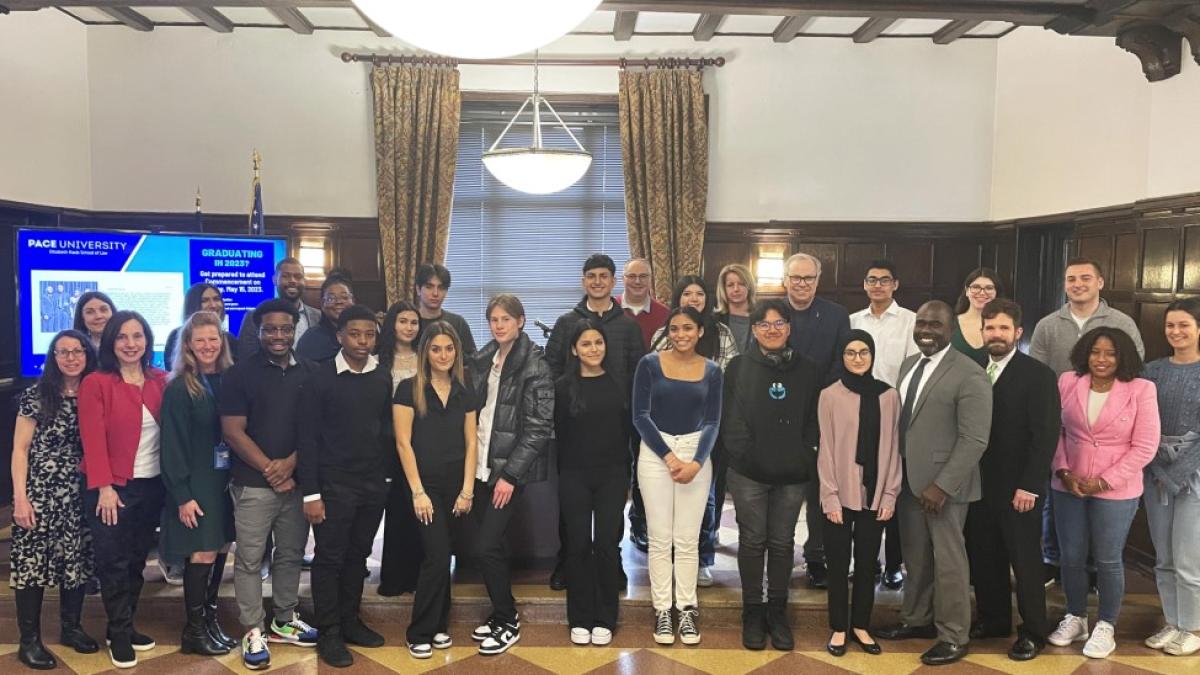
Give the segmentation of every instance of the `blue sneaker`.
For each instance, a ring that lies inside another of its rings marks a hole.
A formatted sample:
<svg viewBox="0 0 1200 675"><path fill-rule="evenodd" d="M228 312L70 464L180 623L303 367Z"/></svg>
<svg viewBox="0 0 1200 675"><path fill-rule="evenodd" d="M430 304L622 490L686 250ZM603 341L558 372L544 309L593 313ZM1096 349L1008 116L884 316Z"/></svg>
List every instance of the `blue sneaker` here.
<svg viewBox="0 0 1200 675"><path fill-rule="evenodd" d="M270 652L260 629L256 627L246 633L242 640L242 652L243 664L247 669L254 670L267 668L270 664Z"/></svg>
<svg viewBox="0 0 1200 675"><path fill-rule="evenodd" d="M284 624L272 620L269 633L266 640L273 643L288 644L307 647L315 647L318 640L318 631L300 619L294 612L291 620Z"/></svg>

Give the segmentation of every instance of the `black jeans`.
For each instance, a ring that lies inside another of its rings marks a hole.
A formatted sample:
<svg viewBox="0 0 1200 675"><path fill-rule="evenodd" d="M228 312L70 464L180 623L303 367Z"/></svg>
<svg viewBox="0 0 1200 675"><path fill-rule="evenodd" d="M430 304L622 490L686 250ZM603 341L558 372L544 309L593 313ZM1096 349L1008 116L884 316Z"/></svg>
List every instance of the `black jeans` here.
<svg viewBox="0 0 1200 675"><path fill-rule="evenodd" d="M523 490L517 485L508 504L502 509L496 509L492 504L493 487L477 479L474 494L474 505L472 512L477 527L475 556L493 607L491 619L503 623L513 623L516 619L515 599L512 594L510 552L507 537L507 530L514 512L514 504Z"/></svg>
<svg viewBox="0 0 1200 675"><path fill-rule="evenodd" d="M392 595L414 591L417 587L417 580L423 557L421 527L415 516L410 488L404 474L401 472L391 480L385 509L384 524L384 536L379 586L381 594Z"/></svg>
<svg viewBox="0 0 1200 675"><path fill-rule="evenodd" d="M739 534L738 563L744 604L762 604L763 573L765 560L767 572L768 599L786 599L794 563L795 527L805 499L804 484L771 485L755 481L730 468L727 475L729 489L734 501Z"/></svg>
<svg viewBox="0 0 1200 675"><path fill-rule="evenodd" d="M565 546L568 575L567 602L568 620L571 627L616 629L618 613L621 564L619 547L623 528L623 508L629 486L629 469L622 464L608 467L591 469L562 469L559 476L560 513L567 530Z"/></svg>
<svg viewBox="0 0 1200 675"><path fill-rule="evenodd" d="M886 521L884 529L885 535L884 541L885 557L885 564L887 568L899 569L903 562L903 558L901 545L899 520L896 516Z"/></svg>
<svg viewBox="0 0 1200 675"><path fill-rule="evenodd" d="M464 461L444 463L441 467L423 467L420 471L422 484L433 505L433 520L428 526L417 523L424 555L421 563L413 605L411 622L407 630L407 641L413 644L429 644L438 632L448 632L448 618L451 605L451 571L453 507L463 485ZM481 507L480 496L477 491L474 501ZM413 511L411 500L407 508Z"/></svg>
<svg viewBox="0 0 1200 675"><path fill-rule="evenodd" d="M155 528L159 525L163 509L165 488L161 477L132 479L124 486L112 485L124 507L119 508L117 524L111 526L105 525L96 514L99 497L99 489L86 490L84 497L84 509L92 535L97 576L100 580L102 597L108 619L107 635L110 639L119 636L130 636L143 582L143 572L147 555L154 546Z"/></svg>
<svg viewBox="0 0 1200 675"><path fill-rule="evenodd" d="M823 514L828 574L828 598L830 626L833 631L840 632L853 628L868 629L873 608L875 590L874 576L884 524L877 520L877 512L864 509L857 511L842 509L843 524L835 525ZM848 574L852 547L855 566L853 582L854 586L852 606L848 586Z"/></svg>
<svg viewBox="0 0 1200 675"><path fill-rule="evenodd" d="M321 494L325 509L325 520L313 527L316 546L311 571L311 581L315 620L320 631L335 628L358 615L364 583L363 572L385 507L387 486L381 477L363 476L356 482L340 475L337 481L322 481Z"/></svg>

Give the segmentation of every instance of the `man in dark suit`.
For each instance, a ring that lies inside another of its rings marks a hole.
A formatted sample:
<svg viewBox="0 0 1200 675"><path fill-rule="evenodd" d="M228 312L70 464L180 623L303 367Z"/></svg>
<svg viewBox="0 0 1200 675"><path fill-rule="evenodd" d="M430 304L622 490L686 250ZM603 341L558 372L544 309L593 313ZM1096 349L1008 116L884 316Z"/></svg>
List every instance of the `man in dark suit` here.
<svg viewBox="0 0 1200 675"><path fill-rule="evenodd" d="M1042 523L1041 514L1045 488L1061 427L1061 410L1055 374L1050 368L1016 349L1021 335L1021 307L1009 299L995 299L982 308L983 335L988 354L984 368L993 388L993 412L989 443L980 463L982 478L982 500L970 505L967 524L970 563L979 621L971 628L970 638L1008 637L1011 633L1012 615L1010 564L1016 579L1018 608L1022 620L1017 639L1008 652L1011 659L1021 661L1034 659L1044 646L1048 632L1041 551Z"/></svg>
<svg viewBox="0 0 1200 675"><path fill-rule="evenodd" d="M944 301L926 302L915 315L914 338L921 354L906 358L900 372L901 414L899 425L900 450L904 460L904 485L898 501L902 546L908 572L903 592L902 623L877 632L882 639L937 638L938 642L920 657L926 665L946 665L966 656L970 621L969 568L963 532L969 504L981 498L979 461L987 445L991 424L992 390L982 367L950 346L954 315Z"/></svg>

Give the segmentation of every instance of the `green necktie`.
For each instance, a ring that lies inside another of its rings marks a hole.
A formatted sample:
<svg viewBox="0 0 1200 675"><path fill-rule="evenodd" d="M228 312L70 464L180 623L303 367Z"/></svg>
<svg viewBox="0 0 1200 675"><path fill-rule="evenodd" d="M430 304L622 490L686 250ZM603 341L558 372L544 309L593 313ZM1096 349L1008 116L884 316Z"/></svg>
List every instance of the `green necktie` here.
<svg viewBox="0 0 1200 675"><path fill-rule="evenodd" d="M988 366L986 370L987 375L991 384L995 383L999 366L995 361L990 361Z"/></svg>

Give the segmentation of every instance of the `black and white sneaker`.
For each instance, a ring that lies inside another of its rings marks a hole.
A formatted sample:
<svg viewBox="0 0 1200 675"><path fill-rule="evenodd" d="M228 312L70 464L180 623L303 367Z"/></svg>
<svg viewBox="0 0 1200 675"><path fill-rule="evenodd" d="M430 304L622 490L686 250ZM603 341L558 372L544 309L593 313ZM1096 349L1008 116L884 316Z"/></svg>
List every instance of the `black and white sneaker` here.
<svg viewBox="0 0 1200 675"><path fill-rule="evenodd" d="M136 666L138 661L135 651L128 637L123 636L113 639L106 640L110 658L110 660L114 667L122 669L132 668Z"/></svg>
<svg viewBox="0 0 1200 675"><path fill-rule="evenodd" d="M501 625L498 621L490 617L485 623L477 627L473 632L471 636L473 640L481 642L490 637L497 629ZM514 620L514 625L519 631L520 625L519 614L517 614Z"/></svg>
<svg viewBox="0 0 1200 675"><path fill-rule="evenodd" d="M504 653L520 639L520 634L518 624L499 623L495 632L480 644L479 651L480 655L496 655Z"/></svg>
<svg viewBox="0 0 1200 675"><path fill-rule="evenodd" d="M409 642L408 647L408 651L413 658L420 659L428 659L432 657L433 653L432 645L428 643L414 644Z"/></svg>
<svg viewBox="0 0 1200 675"><path fill-rule="evenodd" d="M654 639L657 644L668 645L674 644L675 636L670 608L665 610L656 610L656 627L654 633Z"/></svg>
<svg viewBox="0 0 1200 675"><path fill-rule="evenodd" d="M679 626L679 637L682 643L686 645L695 645L700 643L701 637L698 625L698 609L693 606L688 606L680 611Z"/></svg>
<svg viewBox="0 0 1200 675"><path fill-rule="evenodd" d="M450 635L446 633L437 633L433 638L432 646L436 649L448 649L453 645L453 641Z"/></svg>

